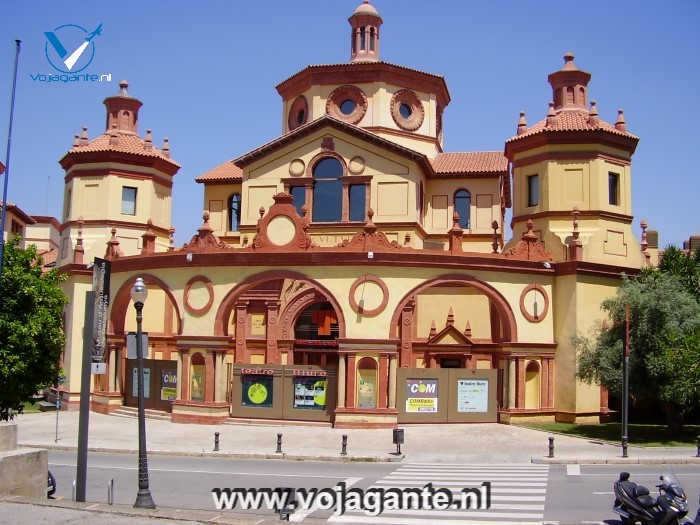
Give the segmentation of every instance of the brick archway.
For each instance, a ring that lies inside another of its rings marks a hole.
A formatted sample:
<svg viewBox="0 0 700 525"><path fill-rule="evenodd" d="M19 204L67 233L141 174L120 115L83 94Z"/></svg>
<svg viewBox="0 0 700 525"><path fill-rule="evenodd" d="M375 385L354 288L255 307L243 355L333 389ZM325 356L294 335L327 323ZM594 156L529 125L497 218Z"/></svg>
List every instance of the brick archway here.
<svg viewBox="0 0 700 525"><path fill-rule="evenodd" d="M405 305L420 292L429 288L442 285L461 286L470 286L479 290L486 295L496 311L504 331L504 342L517 342L517 326L513 312L508 302L497 290L487 283L474 277L469 275L447 274L429 280L415 287L404 296L397 306L392 316L390 328L390 332L393 337L399 337L398 328L401 314Z"/></svg>
<svg viewBox="0 0 700 525"><path fill-rule="evenodd" d="M133 276L123 283L115 295L112 304L109 320L111 334L116 335L124 335L124 329L128 306L131 300L130 290L137 278L142 277L146 285L154 285L162 289L171 303L175 311L177 319L177 327L176 334L182 334L183 321L179 306L171 289L166 283L154 275L148 274L141 274Z"/></svg>
<svg viewBox="0 0 700 525"><path fill-rule="evenodd" d="M246 292L267 281L286 279L302 280L312 288L303 291L297 296L291 300L279 316L279 334L294 334L294 324L298 316L305 307L321 300L328 301L335 311L338 321L339 337L345 337L346 326L342 310L338 302L330 291L316 281L301 273L287 270L273 270L259 273L248 277L241 283L228 292L219 305L215 319L214 334L218 336L228 336L228 330L227 321L239 297Z"/></svg>

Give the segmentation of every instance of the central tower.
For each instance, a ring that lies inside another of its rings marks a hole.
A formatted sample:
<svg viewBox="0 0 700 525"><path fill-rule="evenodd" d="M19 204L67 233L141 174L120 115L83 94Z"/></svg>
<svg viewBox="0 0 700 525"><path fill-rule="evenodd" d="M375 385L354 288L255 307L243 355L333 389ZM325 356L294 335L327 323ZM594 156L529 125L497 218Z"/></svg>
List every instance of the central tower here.
<svg viewBox="0 0 700 525"><path fill-rule="evenodd" d="M377 11L369 2L369 0L364 0L362 4L357 7L352 16L348 19L351 26L351 62L374 62L379 61L379 28L382 24L382 20Z"/></svg>

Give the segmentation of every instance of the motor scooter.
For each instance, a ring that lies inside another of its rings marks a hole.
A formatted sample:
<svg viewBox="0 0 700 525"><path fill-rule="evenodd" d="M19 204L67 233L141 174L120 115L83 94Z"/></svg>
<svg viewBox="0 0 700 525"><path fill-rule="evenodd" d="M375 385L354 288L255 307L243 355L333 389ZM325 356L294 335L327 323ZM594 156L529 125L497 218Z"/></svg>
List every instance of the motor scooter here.
<svg viewBox="0 0 700 525"><path fill-rule="evenodd" d="M645 487L629 480L630 474L626 472L621 472L618 480L614 482L614 488L615 500L613 510L621 517L622 525L633 525L639 522L645 525L680 525L680 521L688 512L688 504L686 495L676 478L672 474L660 475L661 484L655 486L659 489L659 495L656 499L649 495L649 490Z"/></svg>

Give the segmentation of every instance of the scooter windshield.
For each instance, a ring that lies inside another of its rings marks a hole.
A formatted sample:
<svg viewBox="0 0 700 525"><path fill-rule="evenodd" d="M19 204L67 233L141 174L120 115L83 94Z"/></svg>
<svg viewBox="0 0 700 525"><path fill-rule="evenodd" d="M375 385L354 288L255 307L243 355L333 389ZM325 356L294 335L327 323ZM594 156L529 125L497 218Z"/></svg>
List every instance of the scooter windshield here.
<svg viewBox="0 0 700 525"><path fill-rule="evenodd" d="M672 474L665 474L660 477L664 489L676 496L682 498L686 498L685 494L676 477Z"/></svg>

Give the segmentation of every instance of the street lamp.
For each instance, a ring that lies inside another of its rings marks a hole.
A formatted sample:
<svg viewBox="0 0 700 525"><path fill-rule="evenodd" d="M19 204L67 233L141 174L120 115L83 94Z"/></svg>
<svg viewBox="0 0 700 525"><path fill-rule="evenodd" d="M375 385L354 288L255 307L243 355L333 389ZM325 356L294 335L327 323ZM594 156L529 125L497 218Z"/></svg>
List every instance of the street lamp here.
<svg viewBox="0 0 700 525"><path fill-rule="evenodd" d="M139 487L134 507L139 508L150 508L152 509L156 507L151 495L149 487L145 429L144 391L143 374L142 322L142 312L144 304L148 294L147 288L142 278L138 276L130 292L131 298L137 313L136 318L137 322L136 343L137 354L138 376L137 382L138 386L138 418L139 440L138 473L138 483Z"/></svg>

